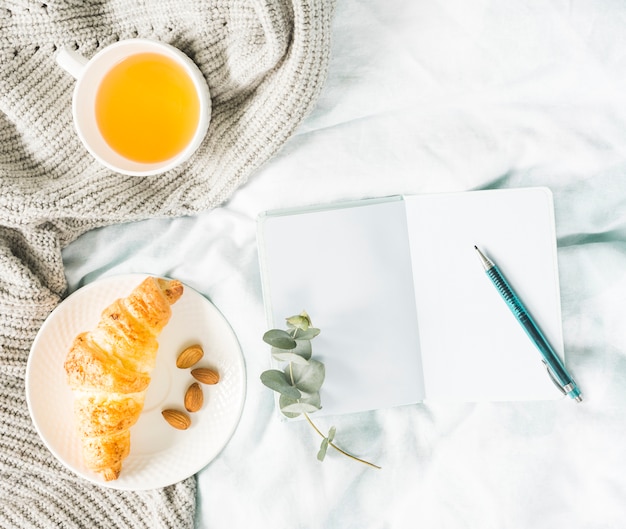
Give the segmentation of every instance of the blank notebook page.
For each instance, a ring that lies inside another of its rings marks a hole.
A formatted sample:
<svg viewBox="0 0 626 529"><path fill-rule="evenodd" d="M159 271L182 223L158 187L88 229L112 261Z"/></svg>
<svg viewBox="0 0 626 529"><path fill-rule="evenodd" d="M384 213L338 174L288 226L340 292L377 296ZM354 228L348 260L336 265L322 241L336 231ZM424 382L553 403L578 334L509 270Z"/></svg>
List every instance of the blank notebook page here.
<svg viewBox="0 0 626 529"><path fill-rule="evenodd" d="M285 318L305 310L322 333L312 341L313 355L326 365L326 379L321 394L323 409L315 414L335 414L396 406L422 401L424 397L419 341L404 201L394 200L377 203L361 202L358 206L337 209L306 211L284 216L267 216L261 221L261 258L265 274L266 300L275 328L285 328Z"/></svg>
<svg viewBox="0 0 626 529"><path fill-rule="evenodd" d="M474 249L475 244L495 262L557 352L563 357L563 345L554 219L551 192L544 188L520 189L406 197L407 215L411 248L426 394L428 400L518 400L553 399L561 395L550 380L541 361L542 357L486 275Z"/></svg>

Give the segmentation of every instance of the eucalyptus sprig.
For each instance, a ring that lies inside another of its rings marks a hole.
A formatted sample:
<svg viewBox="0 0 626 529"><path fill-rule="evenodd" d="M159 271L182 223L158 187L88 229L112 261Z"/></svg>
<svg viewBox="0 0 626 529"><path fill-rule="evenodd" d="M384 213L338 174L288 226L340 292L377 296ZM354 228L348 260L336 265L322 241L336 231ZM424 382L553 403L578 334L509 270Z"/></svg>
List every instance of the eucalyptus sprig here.
<svg viewBox="0 0 626 529"><path fill-rule="evenodd" d="M323 438L317 456L318 460L323 461L329 446L350 458L375 468L381 467L359 458L343 450L334 443L336 429L333 425L325 436L308 415L321 409L320 390L325 378L325 367L323 363L312 358L312 348L311 341L320 333L320 329L313 327L309 315L304 311L300 314L286 318L287 330L271 329L264 334L263 340L272 347L271 352L273 358L284 365L284 370L272 369L264 371L260 377L263 384L279 394L279 408L286 417L292 419L302 415L317 433Z"/></svg>

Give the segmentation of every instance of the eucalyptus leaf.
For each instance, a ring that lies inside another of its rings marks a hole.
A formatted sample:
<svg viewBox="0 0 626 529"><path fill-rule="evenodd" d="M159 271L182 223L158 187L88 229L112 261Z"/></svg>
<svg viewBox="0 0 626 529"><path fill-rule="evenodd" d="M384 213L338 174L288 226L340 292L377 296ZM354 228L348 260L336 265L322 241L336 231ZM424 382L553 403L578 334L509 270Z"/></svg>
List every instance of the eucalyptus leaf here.
<svg viewBox="0 0 626 529"><path fill-rule="evenodd" d="M290 419L294 419L302 414L299 412L295 413L285 412L284 409L288 406L297 402L297 399L293 399L285 396L286 395L280 395L279 400L279 407L284 416Z"/></svg>
<svg viewBox="0 0 626 529"><path fill-rule="evenodd" d="M302 356L293 352L286 351L282 349L272 348L272 357L277 361L304 365L308 363L308 360Z"/></svg>
<svg viewBox="0 0 626 529"><path fill-rule="evenodd" d="M282 371L272 369L263 372L260 377L262 383L271 389L287 397L294 399L299 399L301 396L301 392L295 387L290 384L288 376Z"/></svg>
<svg viewBox="0 0 626 529"><path fill-rule="evenodd" d="M289 327L303 330L307 330L310 326L311 322L310 318L305 310L298 315L287 318L286 321Z"/></svg>
<svg viewBox="0 0 626 529"><path fill-rule="evenodd" d="M335 426L332 426L329 430L329 432L327 436L328 441L331 442L333 441L336 433L336 429Z"/></svg>
<svg viewBox="0 0 626 529"><path fill-rule="evenodd" d="M277 348L287 350L291 350L296 348L297 344L290 334L283 330L277 329L273 329L266 332L263 337L263 340L270 345Z"/></svg>
<svg viewBox="0 0 626 529"><path fill-rule="evenodd" d="M295 336L296 340L310 340L316 337L321 331L317 328L311 327L305 330L297 330Z"/></svg>
<svg viewBox="0 0 626 529"><path fill-rule="evenodd" d="M301 394L300 400L304 400L314 402L321 402L320 396L319 392L308 393L304 391L300 390L299 390Z"/></svg>
<svg viewBox="0 0 626 529"><path fill-rule="evenodd" d="M263 340L272 347L272 357L277 361L286 364L283 370L271 369L263 372L260 377L263 384L279 394L278 402L281 413L286 417L292 419L304 414L315 431L324 436L307 415L321 409L320 390L325 378L325 367L321 362L312 359L312 351L311 340L320 334L320 330L312 326L311 319L303 310L299 315L286 318L288 331L276 329L269 330L263 335ZM379 467L346 452L332 443L336 433L335 426L331 426L327 436L323 438L316 459L324 461L329 445L348 457L375 468Z"/></svg>
<svg viewBox="0 0 626 529"><path fill-rule="evenodd" d="M293 361L296 363L307 364L306 360L310 359L312 355L312 348L309 340L295 340L297 345L294 349L288 350L272 347L271 353L274 358L280 361ZM285 353L297 355L306 361L305 362L301 362L296 359L291 359L287 356L283 357Z"/></svg>
<svg viewBox="0 0 626 529"><path fill-rule="evenodd" d="M296 348L291 351L292 352L299 355L307 360L311 359L312 353L312 348L310 340L306 340L296 339Z"/></svg>
<svg viewBox="0 0 626 529"><path fill-rule="evenodd" d="M313 413L319 410L320 408L313 404L302 401L299 401L281 408L284 413L299 413L297 414L306 413Z"/></svg>
<svg viewBox="0 0 626 529"><path fill-rule="evenodd" d="M291 406L299 403L303 403L309 405L311 410L305 413L312 413L321 409L321 401L318 393L317 393L306 398L296 399L291 398L281 395L279 399L279 408L284 415L289 418L294 418L304 413L302 410Z"/></svg>
<svg viewBox="0 0 626 529"><path fill-rule="evenodd" d="M315 393L319 391L324 381L325 375L325 369L324 364L316 360L312 359L305 365L292 364L291 368L291 372L296 387L307 393ZM289 365L286 369L289 369Z"/></svg>
<svg viewBox="0 0 626 529"><path fill-rule="evenodd" d="M329 440L328 438L324 438L321 443L319 451L317 455L317 459L322 462L325 458L329 444Z"/></svg>

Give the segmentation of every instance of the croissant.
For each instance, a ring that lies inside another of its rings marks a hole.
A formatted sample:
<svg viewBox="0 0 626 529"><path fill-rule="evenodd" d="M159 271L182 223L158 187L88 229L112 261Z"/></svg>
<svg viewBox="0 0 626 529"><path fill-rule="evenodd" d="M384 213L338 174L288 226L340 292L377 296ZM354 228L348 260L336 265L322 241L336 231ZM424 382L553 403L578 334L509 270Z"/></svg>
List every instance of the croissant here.
<svg viewBox="0 0 626 529"><path fill-rule="evenodd" d="M158 346L157 337L170 319L172 306L183 294L183 286L179 281L148 277L132 291L128 297L116 300L102 312L100 320L95 329L80 334L75 338L64 362L68 383L74 395L74 412L75 424L81 440L85 465L108 481L118 479L123 461L130 453L130 429L137 421L143 408L145 396L156 361Z"/></svg>

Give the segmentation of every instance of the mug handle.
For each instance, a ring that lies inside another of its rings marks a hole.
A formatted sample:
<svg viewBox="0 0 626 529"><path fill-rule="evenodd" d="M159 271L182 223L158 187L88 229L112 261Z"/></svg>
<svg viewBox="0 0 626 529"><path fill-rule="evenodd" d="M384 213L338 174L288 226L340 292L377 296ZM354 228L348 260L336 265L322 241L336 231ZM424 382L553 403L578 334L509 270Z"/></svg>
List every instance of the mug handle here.
<svg viewBox="0 0 626 529"><path fill-rule="evenodd" d="M82 74L82 72L88 61L87 59L71 48L67 46L60 49L56 57L56 60L59 65L76 79L78 79Z"/></svg>

